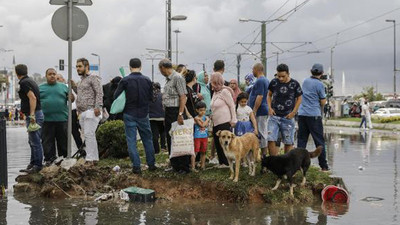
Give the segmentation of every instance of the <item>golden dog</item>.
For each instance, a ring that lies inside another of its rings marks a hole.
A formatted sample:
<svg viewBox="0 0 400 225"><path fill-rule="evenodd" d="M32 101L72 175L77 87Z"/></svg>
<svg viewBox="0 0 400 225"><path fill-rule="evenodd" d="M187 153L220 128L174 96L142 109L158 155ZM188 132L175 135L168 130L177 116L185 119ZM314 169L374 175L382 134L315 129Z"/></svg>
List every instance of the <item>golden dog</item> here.
<svg viewBox="0 0 400 225"><path fill-rule="evenodd" d="M233 182L237 182L238 180L240 165L241 160L246 157L248 161L249 167L249 176L255 176L255 172L256 166L255 162L260 161L259 146L259 141L257 137L254 133L247 133L240 137L236 137L232 132L225 130L220 130L215 134L219 137L219 141L228 160L230 168L230 179L234 178ZM235 176L234 177L233 163L234 159L236 164ZM252 149L252 154L249 153Z"/></svg>

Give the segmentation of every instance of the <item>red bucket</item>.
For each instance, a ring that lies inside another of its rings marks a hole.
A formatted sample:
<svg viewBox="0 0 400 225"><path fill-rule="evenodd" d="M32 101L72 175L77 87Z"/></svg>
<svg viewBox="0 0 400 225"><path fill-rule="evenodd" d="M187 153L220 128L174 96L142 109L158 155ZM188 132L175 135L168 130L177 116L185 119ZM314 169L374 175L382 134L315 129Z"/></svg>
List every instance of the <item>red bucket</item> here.
<svg viewBox="0 0 400 225"><path fill-rule="evenodd" d="M344 189L340 187L332 185L329 185L325 187L321 193L321 197L323 201L327 201L335 203L349 203L349 196L348 192Z"/></svg>

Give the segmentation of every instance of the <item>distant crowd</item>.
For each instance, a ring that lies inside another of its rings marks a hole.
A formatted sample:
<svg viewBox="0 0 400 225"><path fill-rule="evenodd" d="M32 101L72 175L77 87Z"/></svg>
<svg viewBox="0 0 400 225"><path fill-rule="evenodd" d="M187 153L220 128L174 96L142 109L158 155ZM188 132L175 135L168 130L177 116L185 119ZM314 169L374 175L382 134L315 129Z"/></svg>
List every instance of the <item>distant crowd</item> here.
<svg viewBox="0 0 400 225"><path fill-rule="evenodd" d="M46 83L39 86L28 76L28 67L22 63L14 67L20 84L19 94L21 101L21 111L26 117L31 155L30 163L22 172L35 173L41 170L43 166L51 165L59 157L67 157L67 141L68 101L72 102L72 133L77 147L86 152L86 164L95 166L99 159L99 154L95 132L100 123L109 120L124 120L126 139L133 173L140 174L143 169L137 147L137 133L139 134L144 147L148 171L157 170L155 155L164 152L171 154L171 128L175 122L183 126L186 119L194 118L193 144L194 153L171 158L169 167L164 170L186 173L205 169L206 162L217 164L222 168L228 167L228 162L217 136L218 131L231 130L237 137L252 132L258 136L262 155L277 155L282 142L285 154L294 148L297 129L297 147L306 147L310 133L316 146L323 146L323 151L319 158L319 165L323 171L330 170L326 159L325 142L323 134L322 115L326 99L325 89L320 79L324 71L322 64L314 64L310 70L311 76L304 81L302 85L292 77L286 64L277 65L275 77L270 80L265 76L263 63L255 63L251 71L245 78L246 85L240 89L238 80L234 79L228 81L224 79L225 65L223 60L215 61L211 75L204 71L197 73L184 65L173 65L169 59L162 59L158 65L159 71L166 78L162 89L160 84L152 82L149 78L141 73L142 64L140 59L134 58L129 61L130 74L124 77L115 77L107 84L102 86L100 77L91 73L88 59L81 58L76 61L77 72L81 79L78 83L71 81L72 95L68 94L68 85L60 74L53 67L46 70ZM122 112L112 114L112 104L120 95L126 95ZM209 136L213 139L209 148Z"/></svg>

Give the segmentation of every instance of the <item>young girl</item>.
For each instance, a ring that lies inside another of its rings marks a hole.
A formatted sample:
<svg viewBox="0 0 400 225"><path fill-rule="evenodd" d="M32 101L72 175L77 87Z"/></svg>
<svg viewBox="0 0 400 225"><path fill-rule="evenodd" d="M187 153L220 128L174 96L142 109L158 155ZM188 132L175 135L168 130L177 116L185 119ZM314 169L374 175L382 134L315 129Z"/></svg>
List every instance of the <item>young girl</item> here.
<svg viewBox="0 0 400 225"><path fill-rule="evenodd" d="M235 128L235 135L237 136L241 136L249 132L253 132L257 135L258 135L258 131L257 124L253 111L247 104L247 103L249 96L246 92L243 92L238 95L237 100L236 110L237 118L238 121Z"/></svg>
<svg viewBox="0 0 400 225"><path fill-rule="evenodd" d="M205 116L207 108L206 104L202 101L198 101L196 105L196 109L197 115L194 119L195 123L194 128L194 146L195 154L196 156L192 156L191 161L192 159L192 170L196 172L197 172L195 168L195 159L197 155L199 152L200 154L201 169L204 170L205 168L205 160L206 152L208 144L208 131L209 117Z"/></svg>

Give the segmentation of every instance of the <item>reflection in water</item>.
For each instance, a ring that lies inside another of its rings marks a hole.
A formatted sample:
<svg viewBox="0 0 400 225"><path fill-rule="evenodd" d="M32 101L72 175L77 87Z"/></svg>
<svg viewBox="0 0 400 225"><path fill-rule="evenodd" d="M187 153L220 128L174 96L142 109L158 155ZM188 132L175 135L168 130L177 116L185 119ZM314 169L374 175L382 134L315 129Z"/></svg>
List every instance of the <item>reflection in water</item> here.
<svg viewBox="0 0 400 225"><path fill-rule="evenodd" d="M393 200L394 198L393 205L395 213L393 216L393 221L391 222L397 222L397 218L399 213L398 206L398 174L397 157L397 144L394 149L394 155L393 159L394 167L394 193Z"/></svg>
<svg viewBox="0 0 400 225"><path fill-rule="evenodd" d="M343 177L346 185L350 189L351 207L340 205L333 205L319 202L309 205L296 205L276 207L264 205L247 205L212 203L173 203L157 202L153 204L116 203L108 202L99 203L74 200L54 200L9 194L8 199L0 199L0 224L112 224L167 224L210 225L229 224L242 225L246 224L263 225L316 224L320 225L353 224L397 224L399 219L398 196L398 186L399 180L398 171L399 137L392 133L384 133L377 131L361 132L357 129L344 132L338 129L326 132L327 158L334 175ZM9 166L11 186L19 169L25 167L29 159L27 149L26 140L15 140L26 138L26 135L11 130L9 144L10 148L9 157L10 161ZM376 202L359 201L369 196L375 196L383 200ZM361 171L357 170L360 165L369 169ZM309 142L311 146L314 142Z"/></svg>
<svg viewBox="0 0 400 225"><path fill-rule="evenodd" d="M269 207L263 204L242 206L235 204L189 204L165 203L147 204L133 203L121 204L129 207L128 212L120 212L118 203L107 202L103 203L76 202L68 200L60 201L43 201L39 199L30 199L25 196L20 195L16 198L25 204L30 205L30 213L29 224L137 224L143 225L154 224L179 224L202 225L217 225L221 224L244 225L250 224L257 225L289 225L296 224L301 225L309 224L312 220L312 224L327 225L327 218L321 210L319 202L310 206L295 206Z"/></svg>
<svg viewBox="0 0 400 225"><path fill-rule="evenodd" d="M348 212L349 206L349 204L343 203L335 203L326 201L322 203L321 207L323 212L327 215L336 217L344 215Z"/></svg>
<svg viewBox="0 0 400 225"><path fill-rule="evenodd" d="M7 197L1 197L0 195L0 224L7 224L6 216L7 214L7 203L8 205Z"/></svg>

